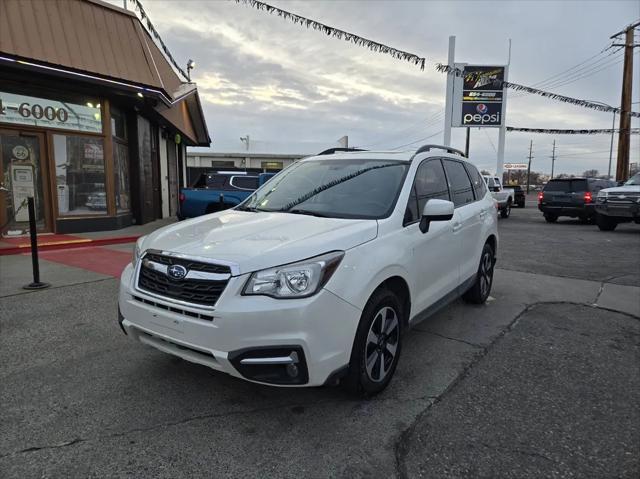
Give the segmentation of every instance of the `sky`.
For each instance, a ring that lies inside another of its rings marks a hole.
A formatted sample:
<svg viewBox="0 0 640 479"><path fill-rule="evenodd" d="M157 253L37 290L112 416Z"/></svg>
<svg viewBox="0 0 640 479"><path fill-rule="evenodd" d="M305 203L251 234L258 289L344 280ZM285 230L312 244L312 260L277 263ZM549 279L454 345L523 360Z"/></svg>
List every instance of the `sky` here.
<svg viewBox="0 0 640 479"><path fill-rule="evenodd" d="M437 62L447 63L448 36L456 35L456 61L478 64L507 64L509 39L511 39L510 81L574 97L620 105L622 77L622 51L605 50L611 43L609 37L640 17L640 1L350 1L328 0L293 1L273 0L269 4L428 59L424 72L412 64L336 39L231 0L140 0L176 61L185 66L189 58L197 62L191 78L197 83L215 151L242 151L244 145L239 138L249 135L252 149L288 153L314 153L348 134L349 145L379 150L416 148L424 143L443 143L445 76L434 69ZM607 172L611 135L550 135L507 132L505 162L524 162L533 139L532 170L550 173L552 144L556 140L555 172L579 174L588 169ZM509 126L539 128L611 128L612 115L531 95L508 91L506 121ZM479 168L496 171L497 128L471 129L470 158ZM464 150L465 130L454 127L451 145ZM640 135L632 135L631 161L640 161ZM634 78L640 78L640 47L634 56ZM640 100L640 82L635 80L633 102ZM615 172L617 136L614 144L613 167ZM108 0L122 7L123 0ZM636 118L631 127L640 127ZM640 43L640 28L635 36ZM632 110L640 111L640 102Z"/></svg>

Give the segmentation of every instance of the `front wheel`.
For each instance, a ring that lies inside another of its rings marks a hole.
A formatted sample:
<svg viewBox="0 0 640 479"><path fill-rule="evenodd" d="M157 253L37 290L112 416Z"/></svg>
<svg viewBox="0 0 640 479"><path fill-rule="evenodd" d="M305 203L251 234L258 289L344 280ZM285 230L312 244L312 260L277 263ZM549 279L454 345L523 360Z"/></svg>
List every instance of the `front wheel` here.
<svg viewBox="0 0 640 479"><path fill-rule="evenodd" d="M615 219L606 215L598 214L596 216L596 223L601 231L614 231L618 223Z"/></svg>
<svg viewBox="0 0 640 479"><path fill-rule="evenodd" d="M485 303L491 292L494 270L495 258L493 249L489 243L485 243L482 253L479 266L474 283L467 292L463 295L463 299L470 303L477 304L481 304Z"/></svg>
<svg viewBox="0 0 640 479"><path fill-rule="evenodd" d="M558 218L558 216L556 215L548 214L544 214L544 217L546 221L550 223L554 223L557 222Z"/></svg>
<svg viewBox="0 0 640 479"><path fill-rule="evenodd" d="M345 382L346 387L353 393L364 396L369 396L379 393L387 387L395 371L401 351L402 321L403 313L400 301L394 292L384 289L379 289L372 296L365 307L357 330L350 361L348 375Z"/></svg>

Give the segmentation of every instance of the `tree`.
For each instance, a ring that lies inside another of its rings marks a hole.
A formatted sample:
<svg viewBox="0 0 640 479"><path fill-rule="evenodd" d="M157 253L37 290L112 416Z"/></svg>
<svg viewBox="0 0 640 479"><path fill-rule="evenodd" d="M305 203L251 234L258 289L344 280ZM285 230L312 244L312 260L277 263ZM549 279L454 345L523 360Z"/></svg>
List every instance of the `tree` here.
<svg viewBox="0 0 640 479"><path fill-rule="evenodd" d="M482 171L481 169L481 175L487 176L491 176L491 173L488 171L483 169Z"/></svg>
<svg viewBox="0 0 640 479"><path fill-rule="evenodd" d="M595 178L599 176L599 171L596 169L591 169L583 172L583 176L589 178Z"/></svg>

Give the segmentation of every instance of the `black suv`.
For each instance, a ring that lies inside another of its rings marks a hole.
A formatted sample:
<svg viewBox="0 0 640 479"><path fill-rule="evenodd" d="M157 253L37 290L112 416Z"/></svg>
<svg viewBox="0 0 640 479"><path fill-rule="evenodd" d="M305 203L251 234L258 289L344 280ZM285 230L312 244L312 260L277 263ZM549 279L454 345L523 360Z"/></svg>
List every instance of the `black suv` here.
<svg viewBox="0 0 640 479"><path fill-rule="evenodd" d="M514 194L514 202L518 207L523 208L525 207L525 192L522 186L516 185L517 186L513 186Z"/></svg>
<svg viewBox="0 0 640 479"><path fill-rule="evenodd" d="M615 186L615 181L591 178L568 178L566 179L553 179L549 181L538 195L538 207L547 222L556 222L559 216L567 216L579 219L584 222L592 222L595 217L595 203L598 192L602 189Z"/></svg>

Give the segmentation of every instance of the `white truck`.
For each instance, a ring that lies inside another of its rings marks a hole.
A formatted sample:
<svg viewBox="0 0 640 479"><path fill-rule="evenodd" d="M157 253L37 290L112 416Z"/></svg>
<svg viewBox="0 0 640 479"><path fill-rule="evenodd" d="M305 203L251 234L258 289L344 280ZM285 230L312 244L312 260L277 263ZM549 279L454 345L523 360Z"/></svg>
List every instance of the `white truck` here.
<svg viewBox="0 0 640 479"><path fill-rule="evenodd" d="M499 177L494 176L482 175L490 192L497 203L501 218L508 218L510 215L511 209L514 202L515 194L514 190L510 188L504 188Z"/></svg>

